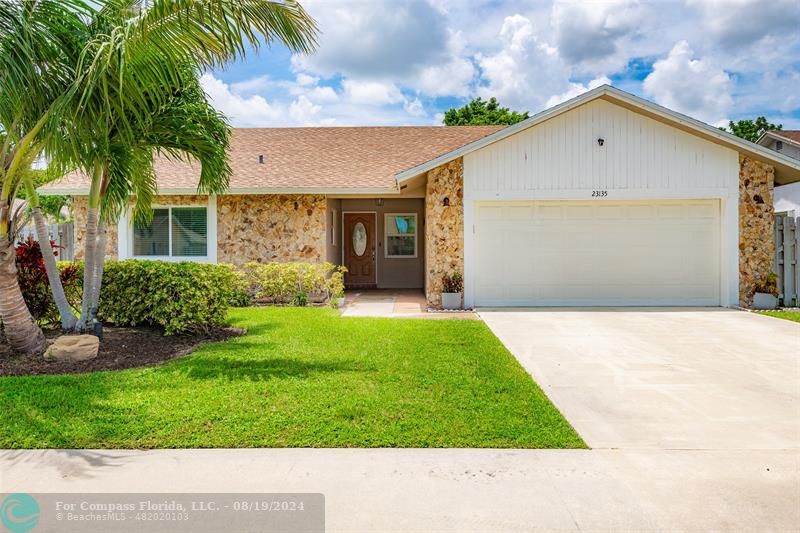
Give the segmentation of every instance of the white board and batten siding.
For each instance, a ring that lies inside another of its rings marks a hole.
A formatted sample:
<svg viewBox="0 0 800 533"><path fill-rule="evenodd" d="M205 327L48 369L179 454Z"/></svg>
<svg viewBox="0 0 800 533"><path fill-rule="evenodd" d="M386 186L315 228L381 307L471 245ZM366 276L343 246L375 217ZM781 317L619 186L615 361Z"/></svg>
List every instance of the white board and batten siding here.
<svg viewBox="0 0 800 533"><path fill-rule="evenodd" d="M660 305L734 305L738 304L738 153L605 100L593 100L572 110L464 155L465 249L465 304L470 306L519 305ZM619 280L637 273L661 281L646 288L646 279L639 279L624 288ZM563 273L568 284L542 279L569 264L576 271ZM509 226L513 222L490 222L501 213L522 217L515 232ZM670 295L670 287L680 286L693 293ZM518 264L490 267L486 255L492 255L495 265L503 261ZM547 265L547 255L560 254L561 262ZM503 287L490 288L494 278L509 280ZM589 243L607 243L606 253ZM641 290L626 295L637 282ZM511 252L502 254L500 240ZM498 237L498 231L508 232L509 237ZM619 298L608 297L618 288ZM590 273L592 262L599 268ZM642 267L630 269L625 264Z"/></svg>

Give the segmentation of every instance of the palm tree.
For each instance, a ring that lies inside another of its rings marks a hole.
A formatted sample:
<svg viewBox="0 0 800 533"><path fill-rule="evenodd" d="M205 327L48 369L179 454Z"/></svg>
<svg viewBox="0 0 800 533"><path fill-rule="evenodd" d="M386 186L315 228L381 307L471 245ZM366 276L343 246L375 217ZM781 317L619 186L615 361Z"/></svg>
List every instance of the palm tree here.
<svg viewBox="0 0 800 533"><path fill-rule="evenodd" d="M154 157L158 155L173 159L198 161L201 165L199 188L204 193L213 194L222 192L227 188L231 172L228 159L230 128L225 118L208 103L194 72L187 68L181 87L168 102L153 111L145 131L136 130L132 144L128 138L120 139L113 135L110 144L110 157L104 170L101 209L98 219L98 236L95 250L93 278L88 291L84 285L83 316L91 316L91 310L97 309L103 272L105 244L105 225L117 220L122 211L128 208L129 198L134 198L133 214L136 221L146 223L152 218L151 203L157 191L157 182L153 167ZM86 328L86 322L78 324L79 328Z"/></svg>
<svg viewBox="0 0 800 533"><path fill-rule="evenodd" d="M74 70L71 66L77 61L82 44L83 19L88 13L88 7L80 0L40 0L35 1L0 2L0 139L3 143L0 147L0 312L5 334L12 348L21 352L38 353L44 350L46 343L40 328L36 325L24 302L17 279L14 243L20 215L12 210L18 193L31 164L43 147L42 134L46 126L53 118L52 106L72 83Z"/></svg>
<svg viewBox="0 0 800 533"><path fill-rule="evenodd" d="M277 39L296 51L310 51L314 45L315 26L303 9L295 1L275 2L260 0L155 0L145 9L140 2L111 2L100 11L93 24L94 38L87 44L74 97L75 106L72 120L86 122L81 132L89 132L89 136L73 139L72 151L78 164L91 178L88 206L85 249L84 290L81 316L77 329L83 331L97 306L104 260L106 224L114 221L129 200L119 194L108 195L109 191L135 192L141 206L147 204L147 213L154 190L134 190L133 175L112 172L114 161L120 154L141 153L142 136L154 129L154 116L159 116L161 110L174 104L175 95L186 91L187 71L193 77L203 69L216 66L243 55L248 44L254 48ZM213 172L213 166L202 173L198 188L199 193L217 193L226 190L229 174ZM198 87L194 103L206 102ZM170 155L177 156L178 149L168 147ZM205 143L219 140L211 137ZM152 168L152 164L136 168Z"/></svg>
<svg viewBox="0 0 800 533"><path fill-rule="evenodd" d="M115 0L108 0L99 7L79 0L23 0L0 4L0 126L13 139L17 152L0 175L3 194L0 198L0 215L5 215L4 206L12 204L21 181L16 177L23 155L42 149L52 163L60 168L77 167L91 176L84 270L84 298L81 319L85 321L97 297L102 269L103 223L113 219L128 202L126 193L135 192L140 205L154 193L143 176L114 170L126 167L124 161L137 161L138 166L149 155L151 169L154 145L142 149L145 132L154 132L154 111L162 111L174 104L177 93L186 88L186 68L194 74L244 56L247 49L279 41L294 51L307 52L315 47L316 25L295 0ZM0 311L11 346L19 351L40 352L45 341L22 343L22 321L12 314L12 304L23 300L9 291L8 306L0 302ZM227 175L203 170L199 192L220 192L227 184ZM178 143L163 147L171 156L187 151L198 158L200 143ZM16 281L16 273L4 268L0 274L0 287L5 275ZM9 229L0 226L0 242ZM36 88L23 97L29 83Z"/></svg>

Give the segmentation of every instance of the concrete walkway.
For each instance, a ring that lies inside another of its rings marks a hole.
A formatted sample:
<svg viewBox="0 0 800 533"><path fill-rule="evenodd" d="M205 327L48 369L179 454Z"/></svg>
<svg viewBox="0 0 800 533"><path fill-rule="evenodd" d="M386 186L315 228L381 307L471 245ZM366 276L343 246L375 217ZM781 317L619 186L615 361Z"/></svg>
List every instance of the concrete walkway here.
<svg viewBox="0 0 800 533"><path fill-rule="evenodd" d="M0 492L320 492L325 495L327 531L386 532L616 531L620 530L657 531L793 531L800 525L797 451L766 451L544 450L285 450L42 451L0 452Z"/></svg>

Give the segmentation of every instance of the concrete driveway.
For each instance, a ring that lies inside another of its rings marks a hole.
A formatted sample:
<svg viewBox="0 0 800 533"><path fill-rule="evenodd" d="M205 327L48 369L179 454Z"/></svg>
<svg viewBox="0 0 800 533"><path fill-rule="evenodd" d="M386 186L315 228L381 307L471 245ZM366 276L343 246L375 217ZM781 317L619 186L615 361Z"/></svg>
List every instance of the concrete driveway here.
<svg viewBox="0 0 800 533"><path fill-rule="evenodd" d="M482 310L479 316L522 363L591 448L627 448L760 450L800 449L800 324L740 311L723 309L669 309L619 308L615 309L572 309Z"/></svg>

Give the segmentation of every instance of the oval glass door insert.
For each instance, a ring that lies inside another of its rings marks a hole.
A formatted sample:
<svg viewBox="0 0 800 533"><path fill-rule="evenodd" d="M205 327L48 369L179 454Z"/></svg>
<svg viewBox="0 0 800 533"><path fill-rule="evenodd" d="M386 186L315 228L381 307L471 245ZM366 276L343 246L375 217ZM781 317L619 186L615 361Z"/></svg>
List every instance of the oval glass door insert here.
<svg viewBox="0 0 800 533"><path fill-rule="evenodd" d="M354 225L352 237L353 249L357 256L363 256L366 250L367 244L367 232L363 222L359 222Z"/></svg>

